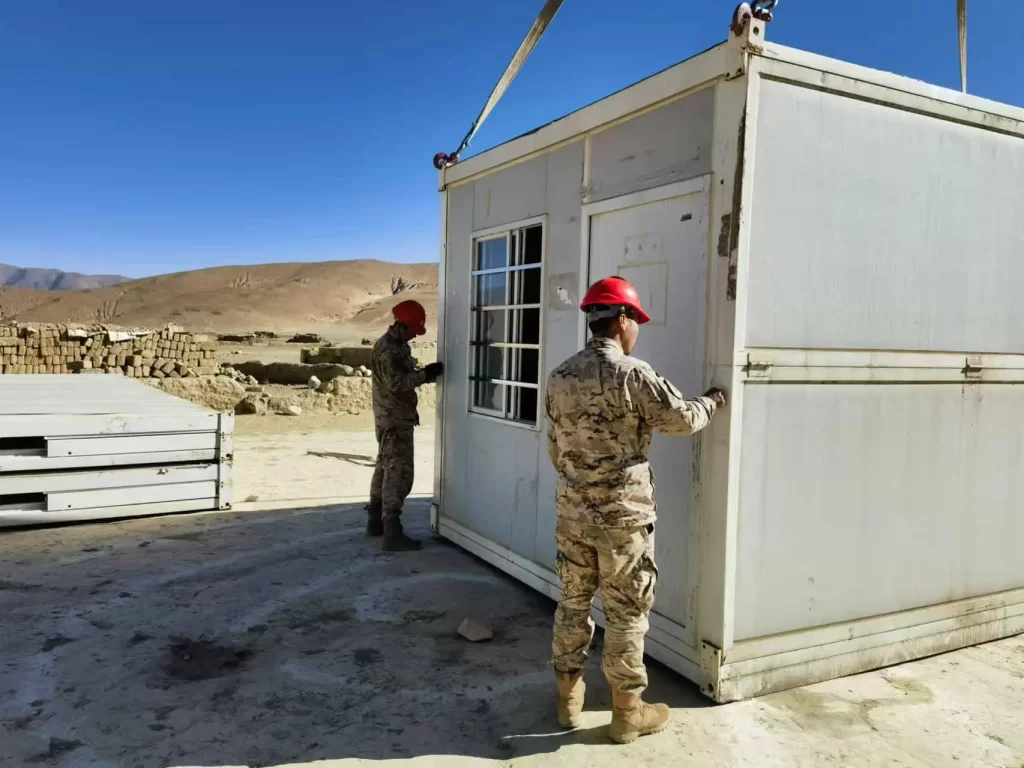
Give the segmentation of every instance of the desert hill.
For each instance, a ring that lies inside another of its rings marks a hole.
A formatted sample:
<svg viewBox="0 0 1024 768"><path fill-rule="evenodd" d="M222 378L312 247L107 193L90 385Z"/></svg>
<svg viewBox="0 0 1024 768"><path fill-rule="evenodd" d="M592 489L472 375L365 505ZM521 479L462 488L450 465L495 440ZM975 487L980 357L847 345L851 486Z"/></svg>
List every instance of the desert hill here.
<svg viewBox="0 0 1024 768"><path fill-rule="evenodd" d="M23 268L0 263L0 286L49 291L69 291L105 287L127 282L129 278L113 275L90 275L53 269Z"/></svg>
<svg viewBox="0 0 1024 768"><path fill-rule="evenodd" d="M431 331L437 314L438 266L434 264L400 264L365 260L220 267L140 279L110 287L63 292L0 288L0 317L3 321L101 323L125 326L156 327L171 323L196 331L239 332L261 330L282 332L309 331L332 337L356 335L378 329L386 320L393 304L412 297L425 305Z"/></svg>

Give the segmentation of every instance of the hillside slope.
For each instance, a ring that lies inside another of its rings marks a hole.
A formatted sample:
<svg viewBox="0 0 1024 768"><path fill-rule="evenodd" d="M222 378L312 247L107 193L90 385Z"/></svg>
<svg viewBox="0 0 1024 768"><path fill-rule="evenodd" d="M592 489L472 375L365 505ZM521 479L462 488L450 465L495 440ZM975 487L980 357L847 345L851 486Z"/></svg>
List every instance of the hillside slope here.
<svg viewBox="0 0 1024 768"><path fill-rule="evenodd" d="M127 282L129 278L113 275L90 275L53 269L25 268L0 263L0 286L47 291L68 291L107 287Z"/></svg>
<svg viewBox="0 0 1024 768"><path fill-rule="evenodd" d="M426 305L431 330L437 313L438 266L434 264L407 265L375 261L341 261L317 263L290 263L214 268L147 278L105 288L67 292L32 291L18 288L0 288L0 317L3 321L104 323L127 326L155 327L174 322L191 330L239 332L257 330L284 332L304 330L337 336L340 331L356 335L363 330L376 330L396 302L413 297Z"/></svg>

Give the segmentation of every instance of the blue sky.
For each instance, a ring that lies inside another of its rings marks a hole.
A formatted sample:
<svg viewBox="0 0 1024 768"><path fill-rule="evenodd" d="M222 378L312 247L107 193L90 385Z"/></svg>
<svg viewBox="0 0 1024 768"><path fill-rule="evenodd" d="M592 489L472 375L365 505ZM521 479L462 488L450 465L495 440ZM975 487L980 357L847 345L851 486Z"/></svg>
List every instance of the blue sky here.
<svg viewBox="0 0 1024 768"><path fill-rule="evenodd" d="M337 0L140 3L136 0L2 0L0 9L0 262L137 276L226 264L370 257L403 262L437 259L438 203L432 154L454 149L542 4L540 0L378 0L369 4ZM734 2L671 0L567 0L523 71L475 140L472 150L479 151L606 95L724 39ZM955 0L863 0L857 3L782 0L767 36L776 42L958 88ZM1017 105L1024 104L1024 71L1007 35L1016 18L1006 4L973 0L970 21L970 92Z"/></svg>

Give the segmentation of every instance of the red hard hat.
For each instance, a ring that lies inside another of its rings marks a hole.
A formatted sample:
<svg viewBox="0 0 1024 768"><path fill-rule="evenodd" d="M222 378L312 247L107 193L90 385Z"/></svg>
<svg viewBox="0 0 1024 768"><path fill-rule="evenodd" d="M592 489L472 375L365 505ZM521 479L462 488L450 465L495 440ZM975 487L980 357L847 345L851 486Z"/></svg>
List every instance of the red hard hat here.
<svg viewBox="0 0 1024 768"><path fill-rule="evenodd" d="M587 312L592 308L601 306L612 307L627 307L635 312L638 324L645 324L649 322L650 318L641 305L640 297L635 287L623 278L618 276L611 276L595 282L587 292L580 306L582 311Z"/></svg>
<svg viewBox="0 0 1024 768"><path fill-rule="evenodd" d="M426 332L425 322L426 320L426 315L424 307L418 302L414 300L407 300L395 305L393 309L393 315L396 321L401 323L407 327L417 336L423 336Z"/></svg>

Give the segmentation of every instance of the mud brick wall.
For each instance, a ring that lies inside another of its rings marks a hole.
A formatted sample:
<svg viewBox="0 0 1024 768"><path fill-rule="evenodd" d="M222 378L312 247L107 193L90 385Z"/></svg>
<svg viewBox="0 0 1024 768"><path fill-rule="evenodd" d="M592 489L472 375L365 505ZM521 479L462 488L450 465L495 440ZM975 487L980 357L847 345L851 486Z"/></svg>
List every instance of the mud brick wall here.
<svg viewBox="0 0 1024 768"><path fill-rule="evenodd" d="M159 331L125 331L67 326L32 326L9 325L0 327L0 374L40 374L101 373L141 378L179 378L191 376L212 375L217 372L216 343L205 338L170 328Z"/></svg>

